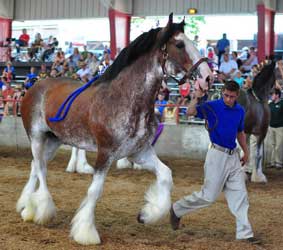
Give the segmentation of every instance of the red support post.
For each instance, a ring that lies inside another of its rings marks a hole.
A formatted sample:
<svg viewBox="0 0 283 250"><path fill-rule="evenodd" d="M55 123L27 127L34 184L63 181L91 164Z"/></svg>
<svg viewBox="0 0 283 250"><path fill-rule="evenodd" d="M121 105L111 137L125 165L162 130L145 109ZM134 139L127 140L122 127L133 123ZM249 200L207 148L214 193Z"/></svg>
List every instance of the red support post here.
<svg viewBox="0 0 283 250"><path fill-rule="evenodd" d="M110 31L110 41L111 59L114 60L118 52L129 44L130 40L130 29L131 15L129 14L123 13L116 10L112 8L109 8L108 15L109 15Z"/></svg>
<svg viewBox="0 0 283 250"><path fill-rule="evenodd" d="M270 9L267 9L264 4L261 4L257 5L258 27L257 43L258 53L258 58L259 62L262 61L268 56L272 55L274 50L274 25L275 11Z"/></svg>

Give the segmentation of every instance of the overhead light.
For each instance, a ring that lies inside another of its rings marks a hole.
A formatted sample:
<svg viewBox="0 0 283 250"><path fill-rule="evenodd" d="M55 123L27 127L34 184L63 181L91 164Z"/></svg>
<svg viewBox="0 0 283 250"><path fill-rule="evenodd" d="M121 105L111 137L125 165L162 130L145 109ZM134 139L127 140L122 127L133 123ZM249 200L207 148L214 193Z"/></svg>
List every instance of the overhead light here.
<svg viewBox="0 0 283 250"><path fill-rule="evenodd" d="M195 8L189 8L187 11L187 12L189 15L193 15L197 14L197 9Z"/></svg>

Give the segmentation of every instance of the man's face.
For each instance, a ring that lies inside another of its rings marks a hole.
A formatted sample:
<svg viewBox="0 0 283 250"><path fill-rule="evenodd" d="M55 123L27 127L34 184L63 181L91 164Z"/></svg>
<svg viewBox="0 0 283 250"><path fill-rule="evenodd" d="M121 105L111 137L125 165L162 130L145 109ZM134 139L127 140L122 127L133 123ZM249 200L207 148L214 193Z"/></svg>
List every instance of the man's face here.
<svg viewBox="0 0 283 250"><path fill-rule="evenodd" d="M232 107L234 106L235 102L237 99L239 95L239 93L235 91L230 91L226 89L222 92L224 102L227 106Z"/></svg>
<svg viewBox="0 0 283 250"><path fill-rule="evenodd" d="M229 61L229 57L226 53L223 58L224 60L224 61L228 62Z"/></svg>
<svg viewBox="0 0 283 250"><path fill-rule="evenodd" d="M279 95L275 94L277 93L272 93L271 98L272 101L276 101L279 100Z"/></svg>

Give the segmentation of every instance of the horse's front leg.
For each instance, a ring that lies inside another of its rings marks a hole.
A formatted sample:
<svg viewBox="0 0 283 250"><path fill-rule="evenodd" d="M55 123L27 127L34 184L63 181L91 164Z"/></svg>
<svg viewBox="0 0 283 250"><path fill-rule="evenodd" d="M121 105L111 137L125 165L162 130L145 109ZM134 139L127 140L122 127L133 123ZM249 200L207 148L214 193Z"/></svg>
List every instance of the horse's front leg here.
<svg viewBox="0 0 283 250"><path fill-rule="evenodd" d="M267 181L267 179L262 170L263 158L263 143L259 144L256 144L255 164L255 166L253 169L251 177L251 181L253 182L257 182L266 183Z"/></svg>
<svg viewBox="0 0 283 250"><path fill-rule="evenodd" d="M111 165L112 161L105 157L105 155L98 153L92 182L88 190L87 195L81 204L75 216L72 221L72 226L70 235L74 240L80 244L86 245L93 244L100 244L100 238L95 225L95 210L96 204L103 190L103 185L108 171Z"/></svg>
<svg viewBox="0 0 283 250"><path fill-rule="evenodd" d="M139 153L134 155L133 158L134 162L140 165L142 169L146 169L155 173L156 177L156 182L150 186L148 190L145 195L145 199L146 203L139 213L138 218L139 223L153 223L157 221L167 214L170 208L171 204L171 191L173 183L172 178L172 173L170 169L166 165L160 161L151 145L147 147Z"/></svg>

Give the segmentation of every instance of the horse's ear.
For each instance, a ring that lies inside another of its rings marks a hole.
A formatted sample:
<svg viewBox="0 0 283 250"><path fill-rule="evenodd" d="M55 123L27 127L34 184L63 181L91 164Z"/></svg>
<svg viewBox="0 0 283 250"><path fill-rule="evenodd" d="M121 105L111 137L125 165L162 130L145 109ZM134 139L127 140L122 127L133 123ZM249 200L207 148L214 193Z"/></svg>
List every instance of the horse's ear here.
<svg viewBox="0 0 283 250"><path fill-rule="evenodd" d="M173 12L171 12L169 16L168 22L167 26L169 23L171 25L173 22Z"/></svg>
<svg viewBox="0 0 283 250"><path fill-rule="evenodd" d="M183 19L180 24L183 25L185 25L185 17L184 15Z"/></svg>

